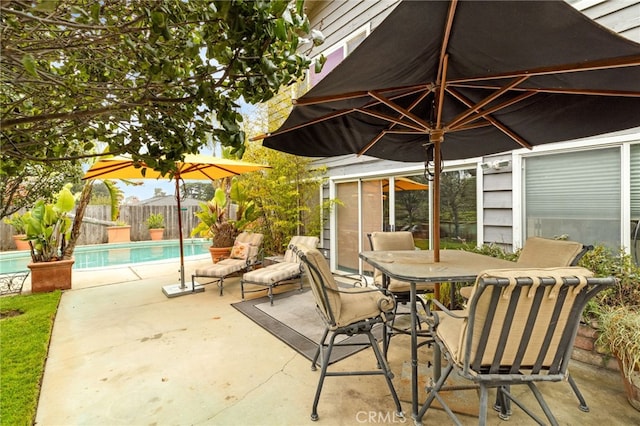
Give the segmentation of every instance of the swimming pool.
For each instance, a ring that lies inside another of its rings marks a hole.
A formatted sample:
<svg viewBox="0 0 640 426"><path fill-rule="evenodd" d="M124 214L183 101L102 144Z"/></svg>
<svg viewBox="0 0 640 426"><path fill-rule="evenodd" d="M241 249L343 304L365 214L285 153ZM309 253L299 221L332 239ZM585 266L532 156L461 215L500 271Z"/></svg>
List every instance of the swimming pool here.
<svg viewBox="0 0 640 426"><path fill-rule="evenodd" d="M72 269L81 269L112 266L155 261L173 259L177 260L180 256L179 247L179 240L163 240L161 241L145 241L125 243L77 246L73 255L75 262ZM31 260L30 251L9 251L0 253L0 272L2 273L26 270ZM184 256L190 256L208 254L209 240L203 239L186 239L184 243Z"/></svg>

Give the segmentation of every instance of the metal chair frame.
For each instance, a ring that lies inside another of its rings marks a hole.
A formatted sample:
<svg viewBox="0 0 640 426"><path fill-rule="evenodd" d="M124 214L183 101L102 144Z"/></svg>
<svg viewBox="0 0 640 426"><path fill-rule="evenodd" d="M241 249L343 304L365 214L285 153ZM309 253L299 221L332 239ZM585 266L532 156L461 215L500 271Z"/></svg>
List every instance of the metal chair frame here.
<svg viewBox="0 0 640 426"><path fill-rule="evenodd" d="M336 316L328 301L330 292L341 294L342 292L327 286L318 268L311 262L300 248L293 246L289 246L302 261L306 269L306 276L315 282L320 291L320 301L316 293L316 306L320 315L326 323L326 327L313 359L311 369L315 372L318 365L322 368L312 407L311 420L315 421L319 418L317 409L325 378L332 377L362 375L380 375L384 376L396 407L396 415L400 418L405 418L402 410L400 401L392 381L394 376L383 354L378 345L378 341L372 332L375 326L379 324L383 325L394 316L392 312L385 313L381 311L379 315L342 326L337 325ZM330 357L334 348L340 346L371 346L377 361L378 370L340 371L328 371ZM334 342L339 335L353 336L362 334L367 336L369 342L359 343L350 343ZM362 288L362 292L382 292L377 288ZM319 308L320 303L325 309Z"/></svg>
<svg viewBox="0 0 640 426"><path fill-rule="evenodd" d="M489 388L497 388L497 406L500 418L506 420L510 415L510 401L514 403L539 424L546 423L511 394L509 386L526 384L534 395L549 422L553 425L559 424L535 384L539 381L561 381L568 378L568 366L582 312L589 299L607 287L615 284L615 278L586 278L586 285L577 294L563 330L559 330L561 338L557 345L552 344L551 339L556 331L554 322L539 324L538 311L546 287L558 284L555 278L541 278L540 283L534 294L535 302L529 312L524 330L518 341L509 340L508 345L517 345L518 353L511 365L505 365L501 362L503 353L498 350L490 353L493 361L488 365L482 363L489 334L493 332L499 335L501 340L497 346L503 350L512 325L520 294L533 284L532 278L518 278L508 303L508 312L503 323L491 323L504 287L510 286L509 280L502 278L480 278L477 283L476 294L470 299L466 317L468 321L463 338L465 342L464 352L461 362L456 363L441 336L437 334L440 314L461 318L455 311L450 311L439 302L433 301L442 312L429 312L434 339L447 359L448 365L435 385L427 389L430 393L419 414L418 419L422 418L436 398L456 424L461 424L438 392L448 389L444 384L450 373L455 370L463 377L475 383L480 390L480 407L479 424L485 425L487 413L487 392ZM562 277L562 283L553 308L553 320L559 317L569 291L574 291L580 280L576 277ZM538 361L532 365L522 365L523 356L531 337L536 331L546 334L538 350ZM488 316L482 324L481 337L478 342L472 340L476 317L477 302L485 292L489 292L490 305L482 314ZM553 351L553 362L546 366L542 361L549 351ZM476 350L475 357L471 358L472 349Z"/></svg>

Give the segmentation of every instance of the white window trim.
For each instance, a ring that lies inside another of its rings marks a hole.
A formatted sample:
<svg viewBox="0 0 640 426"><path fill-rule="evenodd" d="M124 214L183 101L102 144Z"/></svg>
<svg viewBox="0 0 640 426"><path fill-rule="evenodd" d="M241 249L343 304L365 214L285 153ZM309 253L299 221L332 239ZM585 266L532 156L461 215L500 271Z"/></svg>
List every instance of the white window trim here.
<svg viewBox="0 0 640 426"><path fill-rule="evenodd" d="M514 201L519 200L513 203L512 215L512 234L514 250L524 245L523 224L525 220L523 208L524 198L522 160L529 157L554 154L560 154L570 152L579 152L617 147L620 149L621 167L621 230L620 241L626 253L630 255L630 246L631 232L625 224L630 223L630 148L632 143L640 143L640 127L625 131L624 134L615 134L607 136L599 136L566 142L537 146L532 151L524 148L512 152L512 196Z"/></svg>

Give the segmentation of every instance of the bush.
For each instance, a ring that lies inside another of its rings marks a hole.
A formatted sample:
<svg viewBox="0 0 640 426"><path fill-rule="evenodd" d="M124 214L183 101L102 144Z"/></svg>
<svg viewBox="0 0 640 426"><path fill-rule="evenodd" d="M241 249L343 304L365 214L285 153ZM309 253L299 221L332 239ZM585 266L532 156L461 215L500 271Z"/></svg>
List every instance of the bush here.
<svg viewBox="0 0 640 426"><path fill-rule="evenodd" d="M616 254L604 246L598 245L592 250L586 253L584 257L580 260L579 265L593 271L596 276L615 276L618 280L617 285L601 292L590 300L583 313L583 317L588 321L599 318L604 307L614 308L621 306L640 308L640 266L634 264L630 256L621 249Z"/></svg>
<svg viewBox="0 0 640 426"><path fill-rule="evenodd" d="M604 307L614 308L621 306L631 307L633 309L640 307L640 267L633 262L631 256L626 254L622 248L616 254L603 245L596 245L593 249L587 252L580 261L579 265L591 271L598 277L613 276L617 278L618 282L616 286L603 291L590 300L583 312L585 322L596 320L603 312ZM506 252L500 247L493 244L486 244L480 247L468 246L465 250L503 259L514 261L518 259L520 251L513 253Z"/></svg>

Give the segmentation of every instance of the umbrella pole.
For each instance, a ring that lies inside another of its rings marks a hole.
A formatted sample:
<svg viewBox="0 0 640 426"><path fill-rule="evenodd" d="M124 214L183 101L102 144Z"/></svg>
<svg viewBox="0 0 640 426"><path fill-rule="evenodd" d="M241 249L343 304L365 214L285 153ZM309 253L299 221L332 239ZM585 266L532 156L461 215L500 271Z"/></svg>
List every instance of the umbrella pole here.
<svg viewBox="0 0 640 426"><path fill-rule="evenodd" d="M182 229L182 217L181 198L179 185L180 179L178 174L174 177L176 182L176 187L175 191L177 204L178 216L179 240L180 262L180 274L179 283L163 287L163 292L168 298L205 291L203 287L195 283L190 290L185 284L184 257L183 230Z"/></svg>

